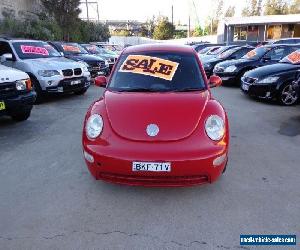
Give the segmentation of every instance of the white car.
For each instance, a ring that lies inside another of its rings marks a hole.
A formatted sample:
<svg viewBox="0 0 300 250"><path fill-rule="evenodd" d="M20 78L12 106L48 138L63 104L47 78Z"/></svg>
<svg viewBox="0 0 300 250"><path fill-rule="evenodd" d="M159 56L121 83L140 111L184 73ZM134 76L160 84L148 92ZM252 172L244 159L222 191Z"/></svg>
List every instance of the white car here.
<svg viewBox="0 0 300 250"><path fill-rule="evenodd" d="M30 40L12 39L0 38L0 53L1 59L4 65L24 71L30 76L34 89L37 94L37 102L42 101L44 93L61 93L72 92L76 94L84 94L89 87L91 78L87 66L82 62L78 62L62 57L60 53L50 45L44 41Z"/></svg>
<svg viewBox="0 0 300 250"><path fill-rule="evenodd" d="M4 66L0 64L0 116L5 115L11 116L14 120L19 121L27 120L31 113L32 108L36 98L36 93L32 90L32 86L31 81L28 74L19 70Z"/></svg>

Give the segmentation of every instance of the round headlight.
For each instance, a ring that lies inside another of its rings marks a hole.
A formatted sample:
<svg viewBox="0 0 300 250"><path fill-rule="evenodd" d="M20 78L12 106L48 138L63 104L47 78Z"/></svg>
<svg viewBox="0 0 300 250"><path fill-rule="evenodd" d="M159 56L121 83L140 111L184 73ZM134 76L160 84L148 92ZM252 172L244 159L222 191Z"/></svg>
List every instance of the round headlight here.
<svg viewBox="0 0 300 250"><path fill-rule="evenodd" d="M205 124L205 129L208 136L211 140L217 141L222 139L225 133L225 127L223 119L217 115L211 115L213 116L209 116Z"/></svg>
<svg viewBox="0 0 300 250"><path fill-rule="evenodd" d="M94 114L90 116L86 124L86 133L89 138L94 139L100 135L103 129L103 121L102 117L98 114Z"/></svg>

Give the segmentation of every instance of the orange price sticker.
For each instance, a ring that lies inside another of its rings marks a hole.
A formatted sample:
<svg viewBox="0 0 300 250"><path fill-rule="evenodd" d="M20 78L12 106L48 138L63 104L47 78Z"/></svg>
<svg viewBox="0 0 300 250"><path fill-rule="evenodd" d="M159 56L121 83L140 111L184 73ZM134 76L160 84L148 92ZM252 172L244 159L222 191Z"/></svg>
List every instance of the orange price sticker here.
<svg viewBox="0 0 300 250"><path fill-rule="evenodd" d="M132 73L146 75L159 78L170 81L172 81L174 75L177 70L179 63L168 60L163 59L161 58L142 55L129 55L124 62L120 68L119 72L130 72Z"/></svg>
<svg viewBox="0 0 300 250"><path fill-rule="evenodd" d="M62 45L62 47L64 51L75 52L80 52L80 48L76 46L70 45Z"/></svg>
<svg viewBox="0 0 300 250"><path fill-rule="evenodd" d="M256 51L254 50L252 50L250 51L245 55L249 58L251 58L257 55Z"/></svg>
<svg viewBox="0 0 300 250"><path fill-rule="evenodd" d="M295 51L293 52L287 56L287 58L292 64L296 64L300 63L300 53L299 51Z"/></svg>

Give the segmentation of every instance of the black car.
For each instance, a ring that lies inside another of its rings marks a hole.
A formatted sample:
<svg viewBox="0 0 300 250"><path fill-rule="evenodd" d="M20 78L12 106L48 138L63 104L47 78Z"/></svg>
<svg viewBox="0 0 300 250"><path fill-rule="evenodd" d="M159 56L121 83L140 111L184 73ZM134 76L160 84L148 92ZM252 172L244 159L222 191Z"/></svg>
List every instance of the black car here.
<svg viewBox="0 0 300 250"><path fill-rule="evenodd" d="M90 71L92 79L93 78L97 76L100 75L108 76L110 73L109 66L108 62L104 59L98 56L92 55L89 54L83 47L76 43L58 42L47 42L55 48L65 57L72 60L86 63L89 71Z"/></svg>
<svg viewBox="0 0 300 250"><path fill-rule="evenodd" d="M278 101L284 105L293 105L299 101L299 91L293 86L295 80L299 78L300 66L300 50L299 50L292 53L286 57L276 64L264 66L247 72L244 75L241 80L241 88L244 93L252 96L267 99L274 99Z"/></svg>
<svg viewBox="0 0 300 250"><path fill-rule="evenodd" d="M217 49L212 51L210 51L207 53L203 55L202 54L198 54L201 60L201 61L206 60L210 60L210 59L218 57L219 55L233 48L236 48L241 46L235 45L227 45L225 46L221 46Z"/></svg>
<svg viewBox="0 0 300 250"><path fill-rule="evenodd" d="M241 59L222 62L217 64L214 69L214 74L222 78L222 83L229 83L227 82L234 83L240 85L241 81L240 80L244 73L252 69L267 65L273 64L279 62L283 58L300 47L295 45L269 45L260 47L250 51L244 56Z"/></svg>
<svg viewBox="0 0 300 250"><path fill-rule="evenodd" d="M284 38L277 40L273 42L270 43L274 44L291 44L295 45L296 44L300 44L300 38Z"/></svg>
<svg viewBox="0 0 300 250"><path fill-rule="evenodd" d="M202 61L205 72L208 78L213 74L213 70L216 64L227 60L239 59L253 49L253 47L247 46L244 46L240 47L235 47L228 50L220 54L216 57L210 58L203 58Z"/></svg>
<svg viewBox="0 0 300 250"><path fill-rule="evenodd" d="M81 45L89 54L99 56L108 61L109 67L111 71L118 58L118 55L114 52L104 48L99 47L93 44L81 44Z"/></svg>

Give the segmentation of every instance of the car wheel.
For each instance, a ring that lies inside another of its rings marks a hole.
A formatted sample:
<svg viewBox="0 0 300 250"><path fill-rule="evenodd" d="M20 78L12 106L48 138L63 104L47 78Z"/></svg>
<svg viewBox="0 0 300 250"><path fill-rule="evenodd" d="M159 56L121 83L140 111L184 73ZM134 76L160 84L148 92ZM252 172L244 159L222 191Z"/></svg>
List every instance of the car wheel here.
<svg viewBox="0 0 300 250"><path fill-rule="evenodd" d="M11 114L12 119L18 122L24 121L28 119L30 117L31 111L32 110L25 110L27 111L18 112Z"/></svg>
<svg viewBox="0 0 300 250"><path fill-rule="evenodd" d="M73 92L77 95L82 95L86 93L87 89L85 88L78 91Z"/></svg>
<svg viewBox="0 0 300 250"><path fill-rule="evenodd" d="M36 93L36 98L35 103L37 104L42 103L42 102L44 98L44 96L42 90L38 81L39 80L34 79L36 78L31 77L32 87L33 89Z"/></svg>
<svg viewBox="0 0 300 250"><path fill-rule="evenodd" d="M297 103L299 99L299 94L293 86L293 84L291 83L286 83L280 88L280 92L278 98L278 100L282 105L289 106L293 105Z"/></svg>

